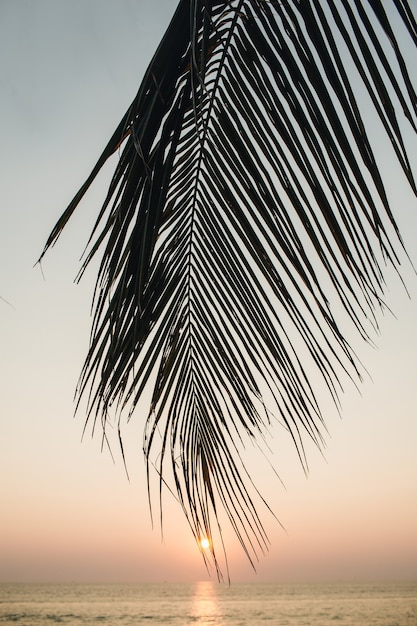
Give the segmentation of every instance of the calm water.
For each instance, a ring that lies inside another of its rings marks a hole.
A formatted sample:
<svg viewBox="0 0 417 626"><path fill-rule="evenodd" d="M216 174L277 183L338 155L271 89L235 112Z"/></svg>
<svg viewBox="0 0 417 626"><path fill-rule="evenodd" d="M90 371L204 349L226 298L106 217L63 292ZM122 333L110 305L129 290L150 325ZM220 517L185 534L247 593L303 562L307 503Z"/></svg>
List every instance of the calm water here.
<svg viewBox="0 0 417 626"><path fill-rule="evenodd" d="M322 585L288 584L234 584L230 587L211 582L198 582L193 584L73 585L0 584L0 624L30 626L56 624L129 626L147 624L152 626L187 625L205 625L245 626L268 625L291 626L369 626L417 626L417 583L375 584L336 584Z"/></svg>

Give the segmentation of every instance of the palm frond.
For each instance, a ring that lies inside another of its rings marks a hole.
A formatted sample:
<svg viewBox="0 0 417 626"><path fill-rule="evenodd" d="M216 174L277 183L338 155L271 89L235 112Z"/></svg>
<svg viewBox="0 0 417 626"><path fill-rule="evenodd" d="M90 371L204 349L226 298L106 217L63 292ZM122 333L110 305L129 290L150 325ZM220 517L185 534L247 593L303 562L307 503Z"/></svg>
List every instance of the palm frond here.
<svg viewBox="0 0 417 626"><path fill-rule="evenodd" d="M239 458L246 438L261 439L274 413L289 431L303 464L305 436L321 446L324 423L313 383L318 372L336 403L345 377L361 376L341 322L347 317L365 340L377 320L375 310L383 306L384 262L398 267L401 243L366 120L371 114L392 145L392 152L415 194L416 187L397 115L404 117L411 133L417 130L416 92L386 9L403 21L403 36L416 45L416 22L406 1L352 0L182 0L135 97L92 172L51 233L43 253L53 245L105 162L118 152L114 174L91 236L79 277L99 250L104 249L96 289L91 344L80 379L79 395L89 391L88 419L101 419L104 430L112 405L132 415L150 385L152 389L149 411L144 424L144 451L149 464L153 447L158 445L161 490L169 472L196 538L213 535L212 525L222 507L251 561L269 543L252 496L256 492Z"/></svg>

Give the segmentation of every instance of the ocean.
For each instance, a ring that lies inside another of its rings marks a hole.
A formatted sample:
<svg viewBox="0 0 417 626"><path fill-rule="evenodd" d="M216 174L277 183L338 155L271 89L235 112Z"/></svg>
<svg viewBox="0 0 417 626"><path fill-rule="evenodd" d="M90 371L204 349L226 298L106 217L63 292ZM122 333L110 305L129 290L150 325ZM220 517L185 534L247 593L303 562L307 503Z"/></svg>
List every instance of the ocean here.
<svg viewBox="0 0 417 626"><path fill-rule="evenodd" d="M71 626L88 625L134 626L145 624L150 626L193 625L255 626L259 625L298 626L417 626L417 583L311 584L234 583L230 586L205 581L186 584L23 584L0 584L0 624L28 626L63 624Z"/></svg>

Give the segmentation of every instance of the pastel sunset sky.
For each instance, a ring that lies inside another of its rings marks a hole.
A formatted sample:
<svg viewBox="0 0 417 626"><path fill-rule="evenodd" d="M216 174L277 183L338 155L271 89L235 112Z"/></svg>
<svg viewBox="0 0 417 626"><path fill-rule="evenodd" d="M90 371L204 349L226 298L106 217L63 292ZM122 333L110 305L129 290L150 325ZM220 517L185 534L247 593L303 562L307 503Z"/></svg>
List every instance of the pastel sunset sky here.
<svg viewBox="0 0 417 626"><path fill-rule="evenodd" d="M73 282L114 162L105 171L40 269L35 264L52 227L86 176L129 104L177 5L177 0L22 0L2 0L0 7L0 213L0 321L1 344L0 377L0 581L191 581L209 577L178 503L167 491L164 497L163 539L160 532L157 496L153 528L150 520L142 446L142 424L140 410L126 427L129 481L114 437L114 461L106 448L102 452L100 436L81 438L85 419L81 409L74 419L74 391L88 346L95 263L79 285ZM231 581L285 581L390 579L417 579L417 276L404 257L403 274L410 298L393 271L388 271L386 301L392 312L380 317L380 334L374 337L376 346L364 345L358 337L354 346L368 373L359 389L347 382L340 415L330 402L322 406L329 432L323 456L315 448L308 449L309 471L307 478L287 437L278 426L271 428L270 455L279 479L256 449L247 453L247 468L281 524L265 509L260 511L271 543L267 555L260 555L255 574L234 537L225 529ZM390 197L411 261L417 266L417 203L395 167L388 163L384 172L390 180ZM414 167L417 174L417 141L407 133Z"/></svg>

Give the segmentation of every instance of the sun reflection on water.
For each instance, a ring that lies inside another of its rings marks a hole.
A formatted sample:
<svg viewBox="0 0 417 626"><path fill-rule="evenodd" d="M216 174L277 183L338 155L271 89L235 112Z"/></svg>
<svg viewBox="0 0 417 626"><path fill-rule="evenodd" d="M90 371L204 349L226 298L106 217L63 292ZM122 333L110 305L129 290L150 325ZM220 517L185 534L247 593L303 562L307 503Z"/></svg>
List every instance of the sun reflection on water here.
<svg viewBox="0 0 417 626"><path fill-rule="evenodd" d="M195 583L191 611L193 618L193 623L201 625L205 625L222 624L222 618L216 587L214 583L210 581L200 581Z"/></svg>

